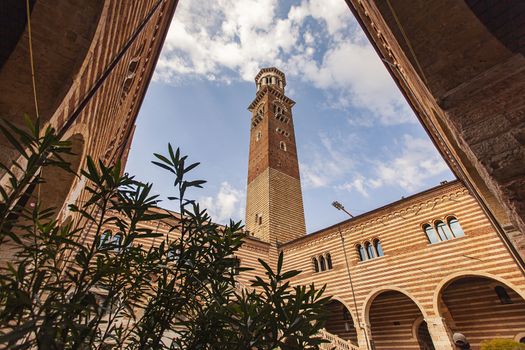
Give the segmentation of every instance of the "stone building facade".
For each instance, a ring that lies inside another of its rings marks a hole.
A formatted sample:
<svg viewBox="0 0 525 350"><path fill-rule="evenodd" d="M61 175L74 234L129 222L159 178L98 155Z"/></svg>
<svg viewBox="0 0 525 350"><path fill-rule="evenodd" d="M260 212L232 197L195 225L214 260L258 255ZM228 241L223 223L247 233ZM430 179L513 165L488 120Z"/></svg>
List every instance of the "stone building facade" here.
<svg viewBox="0 0 525 350"><path fill-rule="evenodd" d="M313 282L327 285L327 293L336 299L330 313L332 318L327 327L328 331L359 345L360 349L389 349L453 349L451 335L455 332L463 333L471 343L473 349L479 349L481 340L497 338L523 339L525 329L525 278L524 274L469 191L459 182L453 181L287 243L280 247L284 252L286 268L303 270L294 282L304 284ZM498 298L500 288L509 296L508 300Z"/></svg>

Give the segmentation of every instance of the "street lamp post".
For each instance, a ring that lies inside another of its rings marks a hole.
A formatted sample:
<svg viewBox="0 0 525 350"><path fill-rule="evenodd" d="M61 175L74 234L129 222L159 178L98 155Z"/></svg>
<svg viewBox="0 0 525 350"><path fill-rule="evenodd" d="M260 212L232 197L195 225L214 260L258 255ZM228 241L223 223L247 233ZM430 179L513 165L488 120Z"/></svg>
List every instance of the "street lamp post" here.
<svg viewBox="0 0 525 350"><path fill-rule="evenodd" d="M347 211L341 203L337 201L333 201L332 204L332 206L338 210L344 211L346 214L350 216L350 218L354 218L354 217L351 213Z"/></svg>
<svg viewBox="0 0 525 350"><path fill-rule="evenodd" d="M345 258L346 268L348 276L352 294L354 307L357 321L359 325L359 328L363 330L365 338L366 345L368 350L370 349L370 343L368 337L367 330L362 326L357 305L353 284L347 256L345 244L343 235L340 227L338 224L338 229L341 241L342 249ZM338 210L344 211L351 218L355 218L351 213L347 211L341 203L337 201L333 201L332 206Z"/></svg>

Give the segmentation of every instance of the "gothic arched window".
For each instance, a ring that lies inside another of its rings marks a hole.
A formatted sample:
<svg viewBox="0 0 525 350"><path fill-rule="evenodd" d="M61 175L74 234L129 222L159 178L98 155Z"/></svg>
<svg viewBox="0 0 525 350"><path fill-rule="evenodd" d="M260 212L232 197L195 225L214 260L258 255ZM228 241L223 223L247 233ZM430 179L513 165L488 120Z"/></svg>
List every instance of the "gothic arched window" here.
<svg viewBox="0 0 525 350"><path fill-rule="evenodd" d="M104 231L100 237L100 240L98 246L99 248L103 246L105 244L107 244L111 242L112 231L108 229Z"/></svg>
<svg viewBox="0 0 525 350"><path fill-rule="evenodd" d="M375 239L377 240L374 240L374 247L378 257L383 256L384 256L384 254L381 243L379 239Z"/></svg>
<svg viewBox="0 0 525 350"><path fill-rule="evenodd" d="M122 248L123 241L123 237L119 232L112 237L111 242L114 246L113 250L116 252L121 252L123 247Z"/></svg>
<svg viewBox="0 0 525 350"><path fill-rule="evenodd" d="M312 263L314 270L314 272L319 272L319 268L318 261L314 256L312 259Z"/></svg>
<svg viewBox="0 0 525 350"><path fill-rule="evenodd" d="M457 218L453 217L449 217L447 220L448 225L454 236L455 237L460 237L464 236L464 232Z"/></svg>
<svg viewBox="0 0 525 350"><path fill-rule="evenodd" d="M262 223L262 214L257 213L256 215L255 213L255 223L259 225L263 224Z"/></svg>
<svg viewBox="0 0 525 350"><path fill-rule="evenodd" d="M450 229L446 224L441 221L437 221L435 224L436 228L437 231L439 236L442 241L448 240L454 238Z"/></svg>
<svg viewBox="0 0 525 350"><path fill-rule="evenodd" d="M358 244L356 248L359 256L359 260L362 261L368 260L367 259L366 252L363 246Z"/></svg>
<svg viewBox="0 0 525 350"><path fill-rule="evenodd" d="M332 269L332 261L331 256L328 252L326 255L326 257L327 269L330 270Z"/></svg>
<svg viewBox="0 0 525 350"><path fill-rule="evenodd" d="M284 141L280 141L280 149L284 151L287 151L286 145Z"/></svg>
<svg viewBox="0 0 525 350"><path fill-rule="evenodd" d="M426 223L423 227L423 231L424 230L428 240L431 245L440 241L434 229L431 225L427 224Z"/></svg>
<svg viewBox="0 0 525 350"><path fill-rule="evenodd" d="M326 265L325 258L322 256L319 257L320 269L321 271L325 271L326 269Z"/></svg>
<svg viewBox="0 0 525 350"><path fill-rule="evenodd" d="M258 116L262 118L264 115L264 106L262 106L258 109L257 114Z"/></svg>
<svg viewBox="0 0 525 350"><path fill-rule="evenodd" d="M375 258L375 255L373 247L369 242L365 242L366 251L368 255L368 258L371 259Z"/></svg>
<svg viewBox="0 0 525 350"><path fill-rule="evenodd" d="M256 137L256 141L259 141L261 139L262 133L261 131L258 131Z"/></svg>

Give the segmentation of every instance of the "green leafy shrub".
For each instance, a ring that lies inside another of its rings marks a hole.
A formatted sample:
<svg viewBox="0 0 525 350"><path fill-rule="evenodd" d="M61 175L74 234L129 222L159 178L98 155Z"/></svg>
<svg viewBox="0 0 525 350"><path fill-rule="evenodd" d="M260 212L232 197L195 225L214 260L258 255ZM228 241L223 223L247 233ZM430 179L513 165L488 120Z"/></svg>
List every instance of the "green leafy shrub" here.
<svg viewBox="0 0 525 350"><path fill-rule="evenodd" d="M158 209L159 198L151 193L152 185L141 183L122 171L120 164L108 165L88 157L86 167L79 175L87 179L87 199L69 208L78 217L73 222L61 223L56 220L55 208L43 208L34 189L44 181L40 175L44 167L56 167L71 171L63 156L71 154L70 144L59 139L52 128L41 130L38 123L29 123L26 131L8 123L0 124L0 130L20 153L20 160L0 166L10 179L0 187L0 243L4 248L7 243L16 251L16 258L0 269L0 349L7 349L235 349L317 349L323 341L316 336L324 321L327 298L322 296L324 289L318 290L312 285L291 287L288 281L300 271L282 271L283 257L281 253L275 270L260 259L266 271L265 276L254 278L251 290L240 290L236 284L236 277L244 268L239 268L235 254L242 246L245 235L240 222L231 222L225 226L215 224L205 210L185 195L188 189L201 187L206 181L186 179L188 174L199 163L188 164L188 158L169 145L167 155L156 154L154 164L168 171L173 177L175 195L167 198L178 202L181 216ZM169 226L169 231L178 233L166 235L144 227L157 227L146 223L160 220ZM143 238L156 238L158 245L145 247L137 241ZM112 237L104 233L108 224L119 229ZM84 240L88 229L94 240ZM28 206L28 196L36 205Z"/></svg>
<svg viewBox="0 0 525 350"><path fill-rule="evenodd" d="M481 350L525 350L525 344L522 344L509 339L492 339L494 340L489 340L481 342Z"/></svg>

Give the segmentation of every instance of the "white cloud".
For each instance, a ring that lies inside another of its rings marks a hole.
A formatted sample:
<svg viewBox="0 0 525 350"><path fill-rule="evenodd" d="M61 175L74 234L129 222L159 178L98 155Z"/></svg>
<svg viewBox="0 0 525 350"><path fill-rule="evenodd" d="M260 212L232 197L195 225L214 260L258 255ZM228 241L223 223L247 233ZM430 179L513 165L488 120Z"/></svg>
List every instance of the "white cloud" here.
<svg viewBox="0 0 525 350"><path fill-rule="evenodd" d="M447 165L438 153L434 146L429 140L420 138L415 138L409 135L403 135L403 146L401 155L388 162L376 164L376 170L377 177L369 182L371 187L376 188L386 185L397 185L408 191L413 191L421 188L429 178L445 173L448 169Z"/></svg>
<svg viewBox="0 0 525 350"><path fill-rule="evenodd" d="M237 72L241 79L252 80L261 64L277 60L279 50L288 51L292 48L299 35L298 29L290 20L280 20L275 17L277 0L223 0L212 3L197 2L187 0L180 3L166 39L166 43L156 71L156 78L165 81L177 80L182 75L188 74L207 79L212 76L214 81L218 76L221 81L227 74L224 69Z"/></svg>
<svg viewBox="0 0 525 350"><path fill-rule="evenodd" d="M155 79L173 83L181 82L188 77L228 83L236 79L251 81L261 66L274 65L284 70L287 75L301 80L325 91L327 95L330 108L346 108L351 107L366 110L370 120L387 125L415 122L403 98L375 52L362 33L343 0L302 0L299 5L291 7L287 14L279 16L279 0L221 0L211 3L197 1L181 0L156 69ZM312 28L312 20L317 24Z"/></svg>
<svg viewBox="0 0 525 350"><path fill-rule="evenodd" d="M348 175L353 169L355 162L352 156L352 147L355 147L359 141L355 134L341 135L329 135L325 133L320 133L319 138L320 144L312 144L308 145L309 151L305 156L307 162L301 162L300 166L302 182L306 188L317 188L330 186Z"/></svg>
<svg viewBox="0 0 525 350"><path fill-rule="evenodd" d="M361 194L361 195L365 197L369 197L369 194L366 188L368 186L365 181L367 180L361 175L359 175L351 182L346 182L343 184L336 187L338 189L350 191L354 190Z"/></svg>
<svg viewBox="0 0 525 350"><path fill-rule="evenodd" d="M352 19L349 8L343 1L337 0L305 0L298 6L293 6L290 10L288 17L295 22L301 22L310 16L318 21L322 21L326 25L329 35L338 35L341 30L346 27L349 20Z"/></svg>
<svg viewBox="0 0 525 350"><path fill-rule="evenodd" d="M448 167L431 142L426 139L414 137L407 134L403 135L401 145L397 147L400 151L393 153L386 150L380 154L376 151L367 150L361 143L358 137L354 135L334 137L334 135L320 134L320 143L311 148L307 156L307 162L301 163L301 178L306 189L311 188L331 187L338 190L354 191L367 198L372 193L379 190L383 187L400 187L404 190L413 192L427 186L428 180L447 173ZM371 164L365 168L357 168L358 164Z"/></svg>
<svg viewBox="0 0 525 350"><path fill-rule="evenodd" d="M309 81L319 88L327 90L331 93L330 106L334 108L346 109L351 106L366 110L369 118L376 120L382 124L387 125L416 122L403 98L372 47L368 44L358 40L354 41L338 41L325 53L320 63L305 55L296 55L291 57L288 72L302 77L303 81Z"/></svg>
<svg viewBox="0 0 525 350"><path fill-rule="evenodd" d="M304 163L300 163L301 176L303 185L307 188L313 188L326 187L330 183L330 179L327 173L325 173L321 167L310 164Z"/></svg>
<svg viewBox="0 0 525 350"><path fill-rule="evenodd" d="M209 214L214 222L221 223L227 223L230 218L236 220L244 219L244 211L243 200L245 195L243 191L235 188L227 182L223 182L216 196L212 197L212 196L201 197L198 201L202 207L207 209Z"/></svg>

